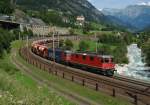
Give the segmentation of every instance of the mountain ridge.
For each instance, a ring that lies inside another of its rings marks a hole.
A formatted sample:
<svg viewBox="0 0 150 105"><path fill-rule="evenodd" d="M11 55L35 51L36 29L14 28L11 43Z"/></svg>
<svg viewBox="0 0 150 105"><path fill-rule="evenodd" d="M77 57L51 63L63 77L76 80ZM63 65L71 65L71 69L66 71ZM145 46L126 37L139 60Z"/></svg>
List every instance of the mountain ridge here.
<svg viewBox="0 0 150 105"><path fill-rule="evenodd" d="M131 26L132 26L136 28L136 31L138 31L142 30L148 26L150 25L150 6L144 5L130 5L123 9L121 9L116 12L110 9L111 10L107 9L105 9L102 11L105 15L109 16L107 15L111 15L111 16L116 18L120 20L124 23L126 23L127 27L128 25Z"/></svg>

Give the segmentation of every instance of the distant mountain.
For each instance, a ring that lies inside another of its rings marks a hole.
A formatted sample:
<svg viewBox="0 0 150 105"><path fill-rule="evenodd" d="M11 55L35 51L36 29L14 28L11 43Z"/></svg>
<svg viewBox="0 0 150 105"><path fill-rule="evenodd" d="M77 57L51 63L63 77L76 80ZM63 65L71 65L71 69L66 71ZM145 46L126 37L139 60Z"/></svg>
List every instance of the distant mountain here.
<svg viewBox="0 0 150 105"><path fill-rule="evenodd" d="M30 10L37 10L48 9L52 9L57 10L62 12L66 12L74 16L82 15L86 17L86 20L91 21L95 21L102 22L107 19L106 18L103 14L102 12L101 12L97 9L90 3L86 0L17 0L17 5L19 5L24 8Z"/></svg>
<svg viewBox="0 0 150 105"><path fill-rule="evenodd" d="M125 22L120 19L116 18L115 16L107 15L108 20L110 21L112 25L116 26L117 29L117 27L124 28L126 30L131 31L129 32L134 32L139 29L137 29L137 28L133 26L129 23Z"/></svg>
<svg viewBox="0 0 150 105"><path fill-rule="evenodd" d="M109 17L112 16L110 17L118 19L118 22L122 21L121 25L123 23L127 26L129 27L127 28L135 27L136 31L142 30L148 26L150 25L150 6L146 5L132 5L130 6L129 6L124 9L119 9L121 10L115 9L104 9L102 12Z"/></svg>
<svg viewBox="0 0 150 105"><path fill-rule="evenodd" d="M112 16L116 13L120 12L120 9L109 8L105 8L101 10L104 14L108 16L108 15Z"/></svg>

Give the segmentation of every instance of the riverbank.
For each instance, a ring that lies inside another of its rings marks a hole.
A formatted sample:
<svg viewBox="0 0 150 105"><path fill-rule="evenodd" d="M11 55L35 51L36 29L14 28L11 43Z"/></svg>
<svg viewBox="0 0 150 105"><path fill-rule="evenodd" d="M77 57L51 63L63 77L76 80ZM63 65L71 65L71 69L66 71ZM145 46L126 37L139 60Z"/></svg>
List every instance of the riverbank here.
<svg viewBox="0 0 150 105"><path fill-rule="evenodd" d="M137 44L132 44L128 46L127 49L128 51L127 56L129 60L129 64L117 65L116 66L117 73L121 75L130 77L142 80L149 81L150 81L150 74L149 70L150 68L146 67L144 62L142 61L143 57L142 59L142 54L140 53L142 53L140 48L138 48Z"/></svg>

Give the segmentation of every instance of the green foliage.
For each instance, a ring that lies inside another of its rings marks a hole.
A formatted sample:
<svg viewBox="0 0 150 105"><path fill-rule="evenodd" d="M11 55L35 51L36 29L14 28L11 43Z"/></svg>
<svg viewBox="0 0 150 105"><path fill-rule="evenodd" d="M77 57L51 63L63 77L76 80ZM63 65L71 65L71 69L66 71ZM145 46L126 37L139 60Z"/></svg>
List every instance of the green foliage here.
<svg viewBox="0 0 150 105"><path fill-rule="evenodd" d="M124 43L128 45L129 44L133 41L133 36L129 33L121 33L121 35L117 35L116 33L111 33L113 34L108 35L110 34L102 34L98 35L98 40L99 38L98 42L103 43L108 43L106 44L111 43Z"/></svg>
<svg viewBox="0 0 150 105"><path fill-rule="evenodd" d="M5 30L1 29L0 30L0 56L1 58L5 50L8 52L10 51L10 47L11 43L12 40L16 38L15 37L14 34L11 33Z"/></svg>
<svg viewBox="0 0 150 105"><path fill-rule="evenodd" d="M147 42L150 37L150 32L148 31L144 32L138 33L140 34L136 37L139 37L137 38L137 42L139 46L142 46L143 43Z"/></svg>
<svg viewBox="0 0 150 105"><path fill-rule="evenodd" d="M10 51L11 47L11 42L14 40L19 39L19 33L21 33L20 37L23 37L24 34L23 34L17 29L11 31L5 30L0 28L0 58L2 58L5 51L8 53ZM30 30L27 35L31 35L32 34L28 34L31 33Z"/></svg>
<svg viewBox="0 0 150 105"><path fill-rule="evenodd" d="M29 29L28 31L25 27L23 30L23 32L19 32L21 31L18 29L13 30L13 33L16 39L18 39L20 38L18 37L23 38L27 36L32 37L33 35L33 34L32 30Z"/></svg>
<svg viewBox="0 0 150 105"><path fill-rule="evenodd" d="M142 48L143 55L145 56L145 60L148 66L150 66L150 30L147 29L145 32L142 32L137 35L137 40L136 40L138 44L138 46Z"/></svg>
<svg viewBox="0 0 150 105"><path fill-rule="evenodd" d="M32 30L27 30L26 28L22 29L25 30L19 34L21 34L21 37L23 37L27 36L32 37L33 35L33 34Z"/></svg>
<svg viewBox="0 0 150 105"><path fill-rule="evenodd" d="M101 55L106 55L110 54L110 49L111 51L110 46L103 44L99 47L98 48L98 53L103 54Z"/></svg>
<svg viewBox="0 0 150 105"><path fill-rule="evenodd" d="M75 30L72 28L70 28L69 31L70 35L74 35L75 34Z"/></svg>
<svg viewBox="0 0 150 105"><path fill-rule="evenodd" d="M133 41L134 37L129 33L120 33L120 35L116 32L107 33L109 32L105 33L97 33L97 38L98 38L97 42L89 40L84 40L80 42L76 42L74 43L75 45L76 51L77 50L79 49L81 51L87 51L87 50L91 52L95 52L96 50L96 46L97 44L97 49L99 54L106 55L110 55L114 56L114 59L115 63L128 63L128 60L126 55L127 53L127 45L131 44ZM76 47L76 46L78 46L80 47Z"/></svg>
<svg viewBox="0 0 150 105"><path fill-rule="evenodd" d="M82 40L81 42L80 40L79 47L79 51L88 51L89 50L89 46L88 42Z"/></svg>
<svg viewBox="0 0 150 105"><path fill-rule="evenodd" d="M90 22L90 30L95 30L100 31L102 27L103 29L104 25L98 23L92 22Z"/></svg>
<svg viewBox="0 0 150 105"><path fill-rule="evenodd" d="M99 53L104 54L106 54L113 55L115 59L116 64L117 63L128 63L128 60L126 56L127 50L127 45L131 44L133 40L133 36L129 33L120 33L123 35L110 35L106 34L100 35L98 37L99 41L98 39L98 43L101 43L102 45L98 47L98 49Z"/></svg>
<svg viewBox="0 0 150 105"><path fill-rule="evenodd" d="M0 0L0 13L5 14L11 14L14 10L13 6L10 4L10 0Z"/></svg>
<svg viewBox="0 0 150 105"><path fill-rule="evenodd" d="M90 31L91 25L89 22L85 22L83 28L83 33L86 34Z"/></svg>
<svg viewBox="0 0 150 105"><path fill-rule="evenodd" d="M148 66L150 66L150 37L149 40L142 45L142 51L143 51L146 58L145 60L146 60Z"/></svg>
<svg viewBox="0 0 150 105"><path fill-rule="evenodd" d="M73 44L71 40L67 39L65 42L65 49L67 50L71 50L73 48Z"/></svg>
<svg viewBox="0 0 150 105"><path fill-rule="evenodd" d="M55 10L51 10L47 11L46 8L44 11L43 9L39 11L33 11L29 10L28 9L26 13L31 16L33 17L40 18L46 23L50 25L53 25L65 27L75 27L74 22L75 24L75 18L69 14L68 14L64 12L60 12Z"/></svg>

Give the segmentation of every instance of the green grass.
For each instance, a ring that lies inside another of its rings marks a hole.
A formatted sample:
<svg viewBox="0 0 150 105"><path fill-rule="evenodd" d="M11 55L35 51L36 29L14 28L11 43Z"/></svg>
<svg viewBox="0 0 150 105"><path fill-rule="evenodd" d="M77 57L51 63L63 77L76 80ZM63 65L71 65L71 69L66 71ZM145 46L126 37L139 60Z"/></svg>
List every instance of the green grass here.
<svg viewBox="0 0 150 105"><path fill-rule="evenodd" d="M43 86L40 85L31 78L22 73L11 63L11 58L10 60L11 54L4 54L6 55L2 58L4 59L0 59L0 105L75 105L75 104L64 98L60 96L53 91L48 89L47 85ZM12 43L12 48L16 48L17 49L21 47L22 45L20 41L16 41Z"/></svg>
<svg viewBox="0 0 150 105"><path fill-rule="evenodd" d="M49 81L51 84L52 82L53 87L55 87L57 89L69 92L72 92L78 95L86 98L90 100L94 101L103 105L129 105L131 104L127 102L120 98L114 98L103 93L97 92L91 89L84 87L83 87L80 85L67 80L63 79L60 77L58 77L54 75L48 74L48 73L41 70L35 67L34 66L27 63L17 54L17 59L25 65L30 68L33 73L40 76L42 78Z"/></svg>
<svg viewBox="0 0 150 105"><path fill-rule="evenodd" d="M89 51L95 51L96 47L96 43L93 41L88 40L86 41L89 45ZM74 48L75 50L79 50L79 43L81 42L77 41L74 41L73 44L74 44Z"/></svg>
<svg viewBox="0 0 150 105"><path fill-rule="evenodd" d="M96 51L96 42L95 41L87 40L86 41L89 45L89 51L94 52ZM104 44L98 43L97 46L99 48L101 48L103 45L110 46L110 47L113 51L115 49L117 45ZM74 48L75 50L79 50L79 43L81 42L77 41L74 41L73 44L74 44Z"/></svg>

